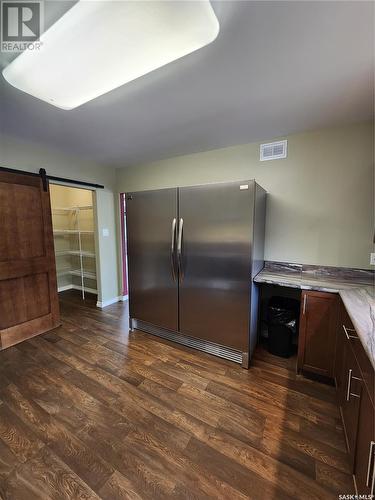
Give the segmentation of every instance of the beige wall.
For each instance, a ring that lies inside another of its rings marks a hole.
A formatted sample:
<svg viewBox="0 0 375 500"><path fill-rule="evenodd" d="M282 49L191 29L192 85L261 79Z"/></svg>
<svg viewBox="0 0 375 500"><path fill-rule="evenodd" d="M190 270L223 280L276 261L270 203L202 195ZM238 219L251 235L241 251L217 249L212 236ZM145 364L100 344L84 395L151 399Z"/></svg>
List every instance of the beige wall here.
<svg viewBox="0 0 375 500"><path fill-rule="evenodd" d="M45 168L48 174L92 183L103 184L106 188L96 190L97 244L98 252L97 259L99 291L98 300L104 304L113 300L119 295L118 282L117 248L116 235L115 210L117 203L117 193L114 192L116 183L116 176L113 168L103 166L71 156L63 154L59 151L41 145L33 144L0 134L0 166L29 171L38 172L40 167ZM103 228L108 228L110 237L103 236Z"/></svg>
<svg viewBox="0 0 375 500"><path fill-rule="evenodd" d="M56 176L65 177L104 185L106 189L113 191L115 187L115 169L102 166L89 161L85 161L73 155L66 155L57 150L41 144L30 143L26 141L22 141L13 137L0 134L0 166L10 167L34 172L38 172L40 168L45 168L48 174Z"/></svg>
<svg viewBox="0 0 375 500"><path fill-rule="evenodd" d="M97 226L99 230L97 244L101 269L98 282L99 288L102 292L98 299L104 306L121 295L119 287L118 245L119 240L117 236L118 227L115 213L119 204L117 194L104 190L96 190ZM108 229L109 233L107 237L103 235L103 228Z"/></svg>
<svg viewBox="0 0 375 500"><path fill-rule="evenodd" d="M269 260L350 267L369 268L369 254L373 247L372 240L374 228L373 211L374 194L373 129L371 122L288 136L288 158L284 160L259 162L259 143L247 144L174 158L117 170L118 188L121 192L231 180L254 179L268 191L265 258Z"/></svg>

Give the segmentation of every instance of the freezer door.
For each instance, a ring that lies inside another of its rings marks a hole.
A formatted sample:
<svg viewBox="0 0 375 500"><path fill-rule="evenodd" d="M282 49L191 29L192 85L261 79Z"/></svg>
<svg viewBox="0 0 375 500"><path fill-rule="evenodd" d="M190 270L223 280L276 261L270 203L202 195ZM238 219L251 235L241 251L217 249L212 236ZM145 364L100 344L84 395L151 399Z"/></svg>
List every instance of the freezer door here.
<svg viewBox="0 0 375 500"><path fill-rule="evenodd" d="M226 183L180 188L179 205L180 213L178 237L181 241L179 305L180 317L180 332L189 335L247 352L249 340L249 316L251 243L253 231L254 191L255 182L251 181Z"/></svg>
<svg viewBox="0 0 375 500"><path fill-rule="evenodd" d="M178 293L176 253L177 209L177 189L158 190L130 193L126 194L129 285L130 317L150 323L156 326L174 330L178 330Z"/></svg>

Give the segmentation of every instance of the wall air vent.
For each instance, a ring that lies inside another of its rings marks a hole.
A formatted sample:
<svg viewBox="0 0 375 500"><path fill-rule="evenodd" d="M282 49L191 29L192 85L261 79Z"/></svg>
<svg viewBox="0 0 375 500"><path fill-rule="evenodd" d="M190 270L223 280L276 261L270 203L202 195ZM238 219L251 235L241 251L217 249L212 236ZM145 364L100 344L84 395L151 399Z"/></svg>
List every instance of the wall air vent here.
<svg viewBox="0 0 375 500"><path fill-rule="evenodd" d="M269 160L282 159L287 157L287 140L284 140L260 145L260 161L265 161Z"/></svg>

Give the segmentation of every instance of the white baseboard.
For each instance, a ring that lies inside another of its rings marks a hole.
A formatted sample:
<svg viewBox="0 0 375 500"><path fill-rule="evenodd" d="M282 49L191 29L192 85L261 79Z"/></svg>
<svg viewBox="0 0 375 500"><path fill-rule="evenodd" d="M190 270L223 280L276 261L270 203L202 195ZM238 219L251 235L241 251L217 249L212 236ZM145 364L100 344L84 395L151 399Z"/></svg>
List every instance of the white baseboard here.
<svg viewBox="0 0 375 500"><path fill-rule="evenodd" d="M82 287L77 285L69 284L64 286L58 287L58 293L68 290L74 289L77 290L82 291ZM85 292L97 295L97 293L98 293L96 289L86 287L84 288Z"/></svg>
<svg viewBox="0 0 375 500"><path fill-rule="evenodd" d="M99 308L104 308L115 303L128 300L128 296L127 295L125 296L121 296L115 297L111 299L104 301L97 301L96 306Z"/></svg>
<svg viewBox="0 0 375 500"><path fill-rule="evenodd" d="M122 301L127 301L128 299L128 295L123 295L104 301L97 301L96 306L99 308L104 308L115 303ZM58 292L62 292L68 290L74 289L78 290L82 290L82 287L77 285L69 284L68 285L62 286L58 288ZM85 291L89 293L97 294L97 290L85 287Z"/></svg>
<svg viewBox="0 0 375 500"><path fill-rule="evenodd" d="M74 285L70 284L67 285L58 287L58 293L68 290L73 289L74 287Z"/></svg>

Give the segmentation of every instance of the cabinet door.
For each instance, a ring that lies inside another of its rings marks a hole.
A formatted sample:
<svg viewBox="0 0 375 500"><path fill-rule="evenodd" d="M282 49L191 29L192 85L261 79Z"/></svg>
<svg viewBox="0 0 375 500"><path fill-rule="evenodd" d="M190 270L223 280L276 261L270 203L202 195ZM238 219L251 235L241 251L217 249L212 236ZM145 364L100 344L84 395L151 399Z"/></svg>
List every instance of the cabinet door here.
<svg viewBox="0 0 375 500"><path fill-rule="evenodd" d="M344 350L346 339L345 333L343 327L343 316L345 313L344 307L342 303L340 303L339 312L339 319L337 325L336 340L335 355L334 374L335 382L339 397L342 392L342 387L344 382L343 377Z"/></svg>
<svg viewBox="0 0 375 500"><path fill-rule="evenodd" d="M348 450L352 465L354 463L354 459L358 426L359 410L361 401L362 383L361 374L356 360L349 342L345 342L344 355L343 371L342 375L343 379L341 399L341 410Z"/></svg>
<svg viewBox="0 0 375 500"><path fill-rule="evenodd" d="M298 356L298 370L307 373L312 373L327 378L333 378L334 358L335 341L337 325L338 303L338 298L335 294L309 291L302 292L302 303L300 321L300 330Z"/></svg>
<svg viewBox="0 0 375 500"><path fill-rule="evenodd" d="M367 389L363 389L362 395L360 403L358 427L355 462L355 476L358 493L361 494L374 495L375 483L375 433L374 408L370 399Z"/></svg>

